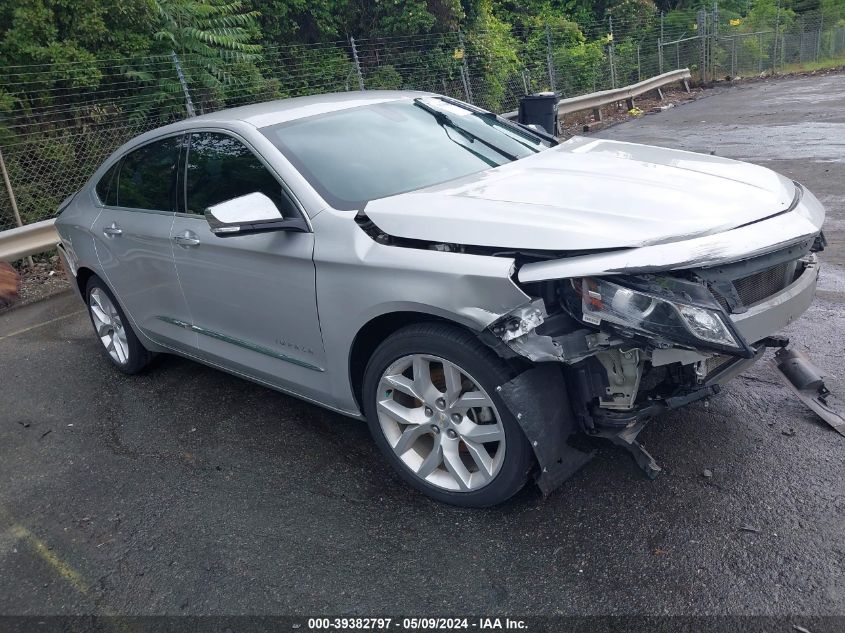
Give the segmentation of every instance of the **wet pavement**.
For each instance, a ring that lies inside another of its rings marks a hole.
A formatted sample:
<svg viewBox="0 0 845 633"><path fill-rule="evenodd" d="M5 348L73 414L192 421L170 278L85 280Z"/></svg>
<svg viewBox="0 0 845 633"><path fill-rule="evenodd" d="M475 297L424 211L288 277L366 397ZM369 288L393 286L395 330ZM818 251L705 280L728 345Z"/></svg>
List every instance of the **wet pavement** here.
<svg viewBox="0 0 845 633"><path fill-rule="evenodd" d="M706 407L700 403L654 422L641 437L665 471L656 481L647 480L624 451L603 445L592 462L545 501L531 485L504 506L486 510L463 510L437 504L409 490L387 469L362 424L186 360L163 356L152 371L136 378L119 375L102 357L77 297L68 294L0 315L0 614L312 614L317 613L378 614L742 614L845 615L845 442L781 387L772 369L763 362L732 383ZM832 377L829 386L845 395L845 258L845 75L834 75L754 83L718 89L697 101L603 131L600 136L707 152L760 162L804 183L828 206L827 248L817 302L787 333Z"/></svg>

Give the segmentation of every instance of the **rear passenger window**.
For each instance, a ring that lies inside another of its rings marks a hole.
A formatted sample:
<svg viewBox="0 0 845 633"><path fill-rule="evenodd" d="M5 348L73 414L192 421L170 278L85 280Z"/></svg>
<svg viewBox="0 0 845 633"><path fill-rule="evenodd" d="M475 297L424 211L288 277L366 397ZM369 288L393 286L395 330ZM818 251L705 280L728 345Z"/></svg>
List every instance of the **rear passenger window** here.
<svg viewBox="0 0 845 633"><path fill-rule="evenodd" d="M179 137L173 137L145 145L131 152L123 159L117 180L117 204L122 207L168 211L174 211L176 184L176 169L180 141Z"/></svg>
<svg viewBox="0 0 845 633"><path fill-rule="evenodd" d="M260 160L241 142L227 135L208 132L191 134L186 169L186 200L188 213L203 214L208 207L252 193L259 192L269 197L276 205L284 218L297 217L298 211L278 180L271 174Z"/></svg>
<svg viewBox="0 0 845 633"><path fill-rule="evenodd" d="M100 200L104 205L113 206L117 206L117 188L116 175L119 170L120 164L119 160L105 174L96 185L96 192Z"/></svg>

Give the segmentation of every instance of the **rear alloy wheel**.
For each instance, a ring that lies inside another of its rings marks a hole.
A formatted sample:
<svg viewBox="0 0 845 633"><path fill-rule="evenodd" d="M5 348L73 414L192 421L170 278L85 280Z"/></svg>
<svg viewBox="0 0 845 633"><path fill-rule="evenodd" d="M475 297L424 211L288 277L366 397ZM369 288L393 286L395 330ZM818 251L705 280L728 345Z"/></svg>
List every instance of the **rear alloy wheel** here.
<svg viewBox="0 0 845 633"><path fill-rule="evenodd" d="M142 346L125 315L112 294L102 281L96 277L92 277L87 285L86 292L89 314L96 334L109 358L116 367L128 374L134 374L143 370L151 362L152 354Z"/></svg>
<svg viewBox="0 0 845 633"><path fill-rule="evenodd" d="M533 463L531 451L519 425L495 392L495 386L509 380L509 370L504 362L469 333L454 327L437 323L412 326L399 331L381 345L368 365L365 377L366 411L371 430L378 445L402 477L418 489L438 500L465 506L488 506L505 500L521 488Z"/></svg>
<svg viewBox="0 0 845 633"><path fill-rule="evenodd" d="M114 362L120 365L126 364L129 359L129 346L125 329L121 318L112 302L102 289L94 288L89 296L89 307L93 325L96 332L107 352Z"/></svg>

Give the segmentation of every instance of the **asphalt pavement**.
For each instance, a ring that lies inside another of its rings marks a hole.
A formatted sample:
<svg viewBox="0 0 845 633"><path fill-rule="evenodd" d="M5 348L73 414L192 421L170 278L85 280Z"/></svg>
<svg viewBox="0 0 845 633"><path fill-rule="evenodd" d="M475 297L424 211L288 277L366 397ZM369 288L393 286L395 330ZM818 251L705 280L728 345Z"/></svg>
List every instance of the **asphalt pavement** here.
<svg viewBox="0 0 845 633"><path fill-rule="evenodd" d="M117 373L101 354L79 299L68 294L0 315L0 614L502 614L845 615L845 441L781 386L770 366L761 362L705 406L702 402L653 422L641 437L665 471L656 481L647 480L624 451L602 444L594 460L546 500L531 486L502 507L469 511L435 503L403 486L379 456L363 424L186 360L162 356L152 371L133 378ZM764 164L804 183L828 207L828 239L817 302L787 333L831 378L828 386L845 396L845 107L845 74L765 81L715 89L694 102L607 129L600 136L714 153Z"/></svg>

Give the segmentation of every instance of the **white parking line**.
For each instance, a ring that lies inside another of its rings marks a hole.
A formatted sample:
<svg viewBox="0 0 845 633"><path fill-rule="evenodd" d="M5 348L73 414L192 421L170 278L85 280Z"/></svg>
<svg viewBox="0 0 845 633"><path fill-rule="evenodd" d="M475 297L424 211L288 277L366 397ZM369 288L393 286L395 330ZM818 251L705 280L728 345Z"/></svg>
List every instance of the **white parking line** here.
<svg viewBox="0 0 845 633"><path fill-rule="evenodd" d="M38 324L33 325L17 330L5 335L0 336L0 341L37 329L76 315L83 314L86 310L78 310L49 320Z"/></svg>

